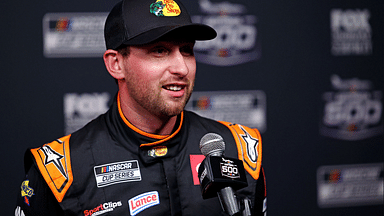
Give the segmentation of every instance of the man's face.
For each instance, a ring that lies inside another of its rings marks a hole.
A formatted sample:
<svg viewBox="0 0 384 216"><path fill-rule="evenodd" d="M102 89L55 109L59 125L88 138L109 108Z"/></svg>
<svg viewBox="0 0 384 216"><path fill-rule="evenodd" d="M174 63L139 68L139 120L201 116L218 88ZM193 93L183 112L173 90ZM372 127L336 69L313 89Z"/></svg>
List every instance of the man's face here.
<svg viewBox="0 0 384 216"><path fill-rule="evenodd" d="M168 118L181 113L189 99L193 89L196 70L196 63L193 51L194 42L188 42L169 40L162 40L149 44L130 47L130 53L128 57L124 58L124 74L128 97L127 100L122 102L134 109L135 111L144 115L154 115L161 118Z"/></svg>

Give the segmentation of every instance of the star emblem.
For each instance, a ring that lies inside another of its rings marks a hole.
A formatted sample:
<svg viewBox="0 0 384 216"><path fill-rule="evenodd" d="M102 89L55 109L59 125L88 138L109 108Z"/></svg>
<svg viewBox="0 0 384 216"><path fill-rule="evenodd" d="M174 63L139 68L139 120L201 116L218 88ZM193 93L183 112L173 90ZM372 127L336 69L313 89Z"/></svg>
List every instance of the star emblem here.
<svg viewBox="0 0 384 216"><path fill-rule="evenodd" d="M44 165L46 166L51 163L53 163L56 167L62 174L63 176L67 178L67 176L63 166L60 160L64 157L64 156L60 154L53 150L50 146L46 145L41 148L45 156L45 160Z"/></svg>
<svg viewBox="0 0 384 216"><path fill-rule="evenodd" d="M259 142L259 140L251 136L244 128L240 126L244 133L244 135L241 135L242 139L247 143L247 152L248 156L251 161L256 163L257 162L258 154L257 149Z"/></svg>

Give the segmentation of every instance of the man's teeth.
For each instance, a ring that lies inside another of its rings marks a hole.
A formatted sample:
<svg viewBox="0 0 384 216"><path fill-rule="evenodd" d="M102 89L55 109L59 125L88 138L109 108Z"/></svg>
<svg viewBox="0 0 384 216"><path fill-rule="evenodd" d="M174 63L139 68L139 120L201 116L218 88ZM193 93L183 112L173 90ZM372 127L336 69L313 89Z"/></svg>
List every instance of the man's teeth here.
<svg viewBox="0 0 384 216"><path fill-rule="evenodd" d="M182 87L178 86L167 86L166 89L168 90L175 91L179 91L183 88Z"/></svg>

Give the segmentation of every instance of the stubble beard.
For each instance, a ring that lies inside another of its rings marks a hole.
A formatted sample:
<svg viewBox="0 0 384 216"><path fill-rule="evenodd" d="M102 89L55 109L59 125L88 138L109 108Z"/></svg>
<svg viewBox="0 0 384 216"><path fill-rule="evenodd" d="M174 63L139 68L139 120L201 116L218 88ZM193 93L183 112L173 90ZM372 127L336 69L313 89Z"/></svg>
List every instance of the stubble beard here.
<svg viewBox="0 0 384 216"><path fill-rule="evenodd" d="M180 104L177 106L172 106L164 100L162 100L163 104L163 106L159 106L165 108L161 110L161 114L165 117L172 117L180 114L184 109L190 98L193 91L193 88L194 84L192 83L188 89L189 89L187 93L187 91L185 92L185 96L179 99L174 99Z"/></svg>
<svg viewBox="0 0 384 216"><path fill-rule="evenodd" d="M171 118L171 117L179 115L184 109L192 94L194 85L194 80L190 80L191 84L186 88L185 95L181 98L175 98L171 101L167 100L161 95L161 91L158 92L153 89L148 88L148 86L143 86L138 88L137 83L133 83L129 82L127 83L128 87L128 91L129 91L132 97L142 108L146 110L150 113L165 121ZM133 87L129 86L136 85Z"/></svg>

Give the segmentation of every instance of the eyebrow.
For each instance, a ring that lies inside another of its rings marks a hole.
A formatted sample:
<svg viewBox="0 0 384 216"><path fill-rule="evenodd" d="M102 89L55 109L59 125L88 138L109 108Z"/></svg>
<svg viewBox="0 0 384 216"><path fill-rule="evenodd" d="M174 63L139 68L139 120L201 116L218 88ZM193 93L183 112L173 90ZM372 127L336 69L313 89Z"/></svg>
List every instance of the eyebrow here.
<svg viewBox="0 0 384 216"><path fill-rule="evenodd" d="M195 43L195 41L193 40L187 41L189 40L156 40L158 41L153 41L153 42L141 45L134 45L137 47L142 47L142 48L146 47L150 47L160 45L182 45L184 44L189 45L194 45Z"/></svg>

